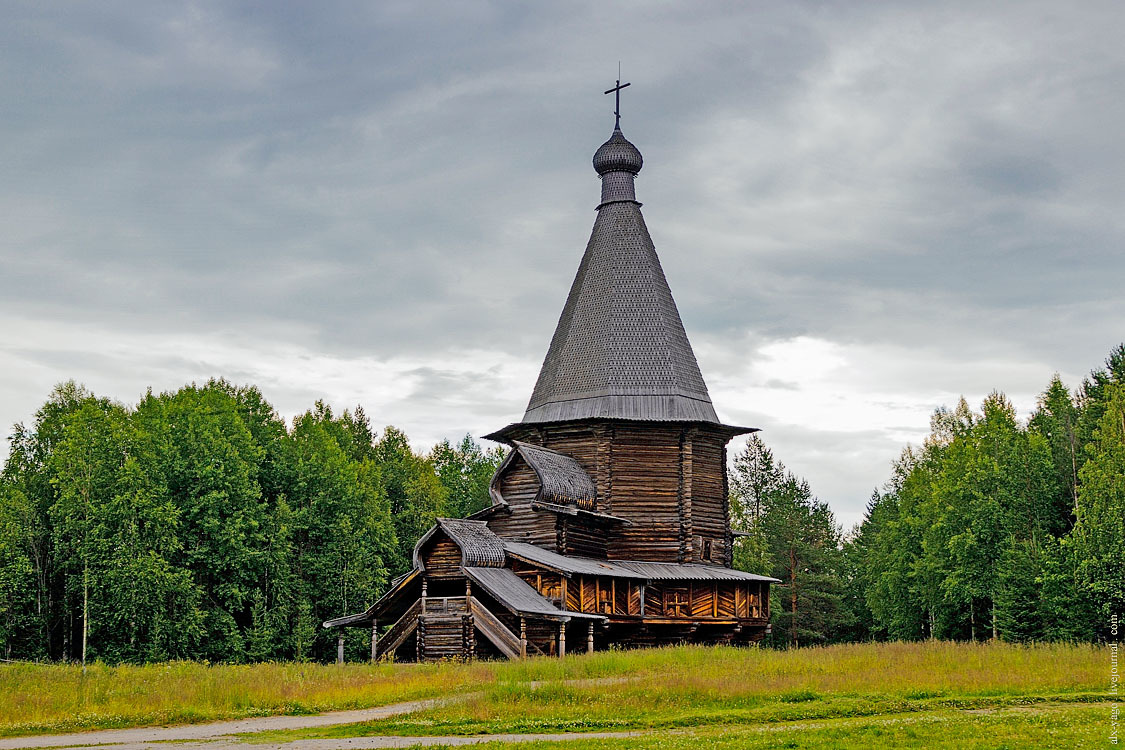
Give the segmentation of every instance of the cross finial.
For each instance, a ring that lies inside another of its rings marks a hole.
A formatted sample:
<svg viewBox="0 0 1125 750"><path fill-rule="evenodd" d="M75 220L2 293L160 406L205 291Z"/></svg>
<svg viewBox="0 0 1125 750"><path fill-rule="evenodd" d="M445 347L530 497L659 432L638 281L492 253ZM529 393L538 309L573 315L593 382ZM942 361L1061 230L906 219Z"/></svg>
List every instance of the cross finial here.
<svg viewBox="0 0 1125 750"><path fill-rule="evenodd" d="M622 89L631 85L630 83L622 84L620 80L620 68L615 87L614 87L604 92L606 94L615 93L615 129L620 129L620 92Z"/></svg>

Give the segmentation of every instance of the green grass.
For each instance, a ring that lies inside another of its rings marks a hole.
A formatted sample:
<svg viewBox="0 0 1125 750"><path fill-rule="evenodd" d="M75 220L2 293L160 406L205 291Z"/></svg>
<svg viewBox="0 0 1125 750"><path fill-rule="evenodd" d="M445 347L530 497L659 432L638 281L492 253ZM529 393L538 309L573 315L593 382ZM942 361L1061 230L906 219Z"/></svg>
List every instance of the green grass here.
<svg viewBox="0 0 1125 750"><path fill-rule="evenodd" d="M1108 747L1108 710L1104 704L1094 705L1073 704L1032 710L1002 710L987 714L971 714L963 712L943 712L872 718L846 719L766 725L731 725L652 733L640 737L612 740L612 747L624 750L698 750L702 748L718 750L772 750L776 748L856 750L912 748L971 750L997 750ZM518 743L496 742L475 746L489 750L543 748L558 750L593 750L607 747L607 739L592 739L584 741Z"/></svg>
<svg viewBox="0 0 1125 750"><path fill-rule="evenodd" d="M80 667L70 665L0 664L0 737L96 729L195 723L224 719L283 714L305 714L382 705L455 693L493 679L492 665L329 665L307 664L208 665L202 663L176 662L139 666L91 665L84 676Z"/></svg>
<svg viewBox="0 0 1125 750"><path fill-rule="evenodd" d="M563 661L542 659L503 665L494 681L468 700L411 714L348 728L333 728L301 736L341 736L361 734L450 735L510 732L609 731L857 717L939 710L981 709L1049 702L1080 702L1106 699L1102 690L1107 659L1103 650L1085 646L1044 645L1025 647L996 644L962 644L936 642L850 645L782 652L754 649L684 647L635 652L607 652ZM574 684L575 679L604 678L598 682Z"/></svg>
<svg viewBox="0 0 1125 750"><path fill-rule="evenodd" d="M592 731L645 731L648 736L613 741L616 747L879 747L914 746L977 747L1076 746L1108 730L1105 685L1108 651L1090 646L924 643L840 645L784 652L720 647L684 647L478 664L343 666L272 664L240 667L177 663L139 667L93 667L84 678L75 667L18 665L0 667L0 735L202 721L222 718L367 707L426 697L459 694L467 698L405 716L350 726L246 735L250 742L282 742L295 739L379 734L442 735ZM566 744L566 748L602 747L605 740Z"/></svg>

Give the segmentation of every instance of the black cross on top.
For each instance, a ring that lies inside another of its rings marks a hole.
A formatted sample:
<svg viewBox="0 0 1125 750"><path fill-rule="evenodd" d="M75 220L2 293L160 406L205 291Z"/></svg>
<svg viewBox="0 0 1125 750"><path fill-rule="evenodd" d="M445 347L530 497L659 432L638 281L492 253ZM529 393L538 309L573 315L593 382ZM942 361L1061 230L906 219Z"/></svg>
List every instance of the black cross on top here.
<svg viewBox="0 0 1125 750"><path fill-rule="evenodd" d="M620 92L622 89L631 85L630 83L621 84L620 78L616 80L616 86L604 92L605 94L614 93L616 94L615 111L615 129L619 129L620 125Z"/></svg>

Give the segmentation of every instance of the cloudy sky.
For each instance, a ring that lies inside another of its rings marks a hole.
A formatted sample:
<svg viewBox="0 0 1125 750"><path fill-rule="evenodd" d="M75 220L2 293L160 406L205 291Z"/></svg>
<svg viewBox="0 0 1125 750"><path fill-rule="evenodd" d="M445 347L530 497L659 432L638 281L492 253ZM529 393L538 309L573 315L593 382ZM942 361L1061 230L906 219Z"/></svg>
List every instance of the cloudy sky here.
<svg viewBox="0 0 1125 750"><path fill-rule="evenodd" d="M72 378L123 402L214 376L258 385L286 418L323 399L340 408L362 404L377 425L396 424L422 449L445 436L480 435L520 418L589 233L600 189L589 158L612 129L612 100L601 93L624 68L623 129L646 157L637 192L718 412L727 422L760 426L775 452L851 525L905 444L923 439L934 408L1003 389L1025 416L1054 371L1073 387L1125 337L1125 173L1125 11L1119 3L618 3L602 2L160 3L4 3L0 20L0 425L30 420L55 383Z"/></svg>

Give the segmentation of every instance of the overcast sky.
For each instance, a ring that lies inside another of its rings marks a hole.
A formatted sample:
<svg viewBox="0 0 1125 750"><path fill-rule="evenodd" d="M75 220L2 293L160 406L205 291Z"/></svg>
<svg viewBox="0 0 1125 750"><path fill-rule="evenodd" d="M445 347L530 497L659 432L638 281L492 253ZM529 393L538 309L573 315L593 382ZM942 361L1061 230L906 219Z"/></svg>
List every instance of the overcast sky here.
<svg viewBox="0 0 1125 750"><path fill-rule="evenodd" d="M624 69L623 130L646 158L636 191L718 412L728 423L759 426L773 451L850 525L905 444L922 441L933 409L965 395L975 407L991 389L1004 390L1026 417L1054 371L1073 387L1125 337L1125 138L1125 7L1118 3L697 3L192 3L4 3L0 13L0 425L30 420L55 383L72 378L121 402L215 376L257 385L287 419L322 399L341 409L362 403L375 425L396 424L421 448L469 432L478 436L521 418L591 228L600 188L589 158L612 130L612 98L601 94Z"/></svg>

